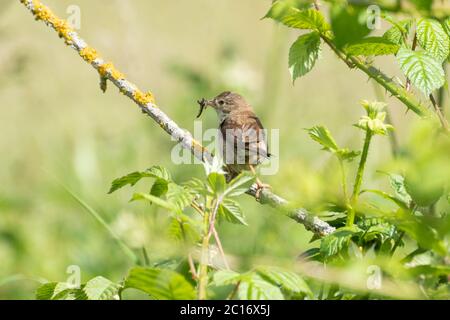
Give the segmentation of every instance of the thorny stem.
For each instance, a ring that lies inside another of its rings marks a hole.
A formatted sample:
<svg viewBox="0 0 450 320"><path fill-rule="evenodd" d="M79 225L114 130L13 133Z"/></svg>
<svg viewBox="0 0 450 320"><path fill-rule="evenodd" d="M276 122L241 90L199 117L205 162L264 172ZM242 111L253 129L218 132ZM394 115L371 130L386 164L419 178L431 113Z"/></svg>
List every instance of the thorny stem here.
<svg viewBox="0 0 450 320"><path fill-rule="evenodd" d="M355 207L357 203L361 185L362 183L365 166L367 159L370 144L373 134L371 130L367 129L362 153L357 172L353 189L351 200L351 207L348 214L347 219L347 226L352 226L354 222L355 216Z"/></svg>
<svg viewBox="0 0 450 320"><path fill-rule="evenodd" d="M440 106L437 103L433 95L431 94L430 93L429 97L434 109L435 109L436 114L437 114L443 128L446 132L450 132L449 124L448 123L444 115L442 114Z"/></svg>

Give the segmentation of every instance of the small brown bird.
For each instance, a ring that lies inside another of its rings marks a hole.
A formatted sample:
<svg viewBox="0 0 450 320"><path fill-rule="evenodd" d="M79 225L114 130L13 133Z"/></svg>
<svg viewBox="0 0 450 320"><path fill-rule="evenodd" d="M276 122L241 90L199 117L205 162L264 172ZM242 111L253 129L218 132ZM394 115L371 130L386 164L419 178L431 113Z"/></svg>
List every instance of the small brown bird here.
<svg viewBox="0 0 450 320"><path fill-rule="evenodd" d="M261 122L254 112L250 104L239 94L227 91L222 93L210 100L202 99L197 102L200 104L200 110L197 119L208 105L215 109L219 118L220 142L222 146L222 155L228 170L227 180L229 181L239 174L243 170L250 170L256 176L255 167L270 156L268 149L265 132ZM256 181L258 186L257 196L258 198L262 189L270 186L263 184L257 177Z"/></svg>

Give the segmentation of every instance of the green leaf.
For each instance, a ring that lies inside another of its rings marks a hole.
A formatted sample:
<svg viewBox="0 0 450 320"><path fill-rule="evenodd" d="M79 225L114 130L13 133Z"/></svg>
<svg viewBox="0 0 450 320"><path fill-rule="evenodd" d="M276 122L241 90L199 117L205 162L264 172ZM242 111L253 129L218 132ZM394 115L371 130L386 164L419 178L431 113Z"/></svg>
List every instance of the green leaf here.
<svg viewBox="0 0 450 320"><path fill-rule="evenodd" d="M171 219L171 222L168 231L170 237L175 240L183 242L187 242L193 244L200 240L201 238L199 230L197 221L194 220L183 214L181 214Z"/></svg>
<svg viewBox="0 0 450 320"><path fill-rule="evenodd" d="M400 48L397 54L397 59L400 65L400 68L411 81L411 83L419 89L427 96L437 89L443 86L445 82L445 75L441 63L425 52L420 52L414 51L404 48Z"/></svg>
<svg viewBox="0 0 450 320"><path fill-rule="evenodd" d="M243 172L229 182L228 186L224 194L229 197L232 197L240 195L248 191L253 182L255 178L252 174L244 172Z"/></svg>
<svg viewBox="0 0 450 320"><path fill-rule="evenodd" d="M229 270L220 270L216 272L215 272L213 276L213 282L212 280L213 285L218 286L223 286L233 284L235 284L241 280L241 276L239 273Z"/></svg>
<svg viewBox="0 0 450 320"><path fill-rule="evenodd" d="M158 166L154 166L142 172L134 172L124 176L120 178L115 179L112 183L111 187L108 193L111 193L127 185L133 186L139 181L143 178L149 177L154 178L158 178L162 179L166 181L170 181L171 179L170 173L164 167Z"/></svg>
<svg viewBox="0 0 450 320"><path fill-rule="evenodd" d="M50 282L43 284L37 288L35 295L37 300L64 300L68 299L72 300L75 299L72 288L67 283L63 282Z"/></svg>
<svg viewBox="0 0 450 320"><path fill-rule="evenodd" d="M434 0L408 0L415 5L418 10L430 11L432 7L433 1Z"/></svg>
<svg viewBox="0 0 450 320"><path fill-rule="evenodd" d="M190 189L186 188L188 187L178 185L174 183L170 183L168 186L168 190L166 196L167 196L167 200L169 203L180 211L181 211L192 203L194 196Z"/></svg>
<svg viewBox="0 0 450 320"><path fill-rule="evenodd" d="M350 161L359 156L361 152L359 151L350 150L346 148L342 148L344 149L339 149L337 152L338 157L343 160Z"/></svg>
<svg viewBox="0 0 450 320"><path fill-rule="evenodd" d="M273 267L258 267L257 271L263 278L267 280L273 284L278 286L288 291L299 293L304 293L310 296L313 295L309 287L303 279L297 274L293 272L288 271Z"/></svg>
<svg viewBox="0 0 450 320"><path fill-rule="evenodd" d="M326 258L336 255L348 246L350 239L354 236L356 232L354 227L350 228L351 227L343 227L322 239L320 246L320 254Z"/></svg>
<svg viewBox="0 0 450 320"><path fill-rule="evenodd" d="M293 9L293 13L280 17L278 21L289 27L300 29L314 30L320 33L324 33L330 29L330 27L323 16L320 12L314 9L301 10Z"/></svg>
<svg viewBox="0 0 450 320"><path fill-rule="evenodd" d="M314 66L320 54L320 35L316 32L310 32L312 33L305 34L299 37L293 44L290 49L289 54L289 68L293 83L299 77L304 75L310 71Z"/></svg>
<svg viewBox="0 0 450 320"><path fill-rule="evenodd" d="M248 277L240 283L238 290L238 295L241 300L283 300L284 298L279 287L272 284L273 283L268 282L259 275L254 273Z"/></svg>
<svg viewBox="0 0 450 320"><path fill-rule="evenodd" d="M195 291L191 284L180 274L171 270L155 268L150 268L136 267L131 269L125 281L124 288L133 288L144 292L156 299L169 300L191 300L195 299L196 295Z"/></svg>
<svg viewBox="0 0 450 320"><path fill-rule="evenodd" d="M157 205L170 211L176 211L177 208L172 204L158 197L149 194L143 193L135 193L130 201L145 200L152 202L150 203L154 203Z"/></svg>
<svg viewBox="0 0 450 320"><path fill-rule="evenodd" d="M450 52L450 40L443 27L440 22L433 19L427 19L423 18L418 21L416 29L417 37L418 42L422 48L439 61L442 62L446 60Z"/></svg>
<svg viewBox="0 0 450 320"><path fill-rule="evenodd" d="M218 211L219 217L220 217L231 223L246 225L247 225L244 215L239 205L236 201L230 199L226 199L224 200L223 200L219 207Z"/></svg>
<svg viewBox="0 0 450 320"><path fill-rule="evenodd" d="M334 41L337 47L340 48L344 47L346 44L350 44L359 41L369 34L371 30L368 29L367 24L368 15L366 10L358 9L351 6L340 4L335 4L331 6L330 14L332 29L335 37Z"/></svg>
<svg viewBox="0 0 450 320"><path fill-rule="evenodd" d="M395 24L390 28L383 34L383 38L385 38L389 41L396 44L400 45L404 43L404 40L406 36L407 36L412 25L412 20L408 19L407 20L403 20L399 22L390 21Z"/></svg>
<svg viewBox="0 0 450 320"><path fill-rule="evenodd" d="M406 190L405 185L405 180L403 176L396 174L389 174L390 182L391 187L392 187L395 192L397 198L399 199L408 206L411 202L412 201L411 197Z"/></svg>
<svg viewBox="0 0 450 320"><path fill-rule="evenodd" d="M363 39L359 41L348 45L345 49L346 53L351 55L374 56L395 54L399 49L399 45L394 43L387 39L383 37L369 37Z"/></svg>
<svg viewBox="0 0 450 320"><path fill-rule="evenodd" d="M284 17L289 15L295 13L295 9L305 9L312 4L307 0L278 0L273 3L271 7L264 17L265 18L269 18L273 19L277 21L281 21Z"/></svg>
<svg viewBox="0 0 450 320"><path fill-rule="evenodd" d="M119 300L118 292L121 287L120 285L113 282L101 276L98 276L88 281L84 286L82 290L86 296L88 300Z"/></svg>
<svg viewBox="0 0 450 320"><path fill-rule="evenodd" d="M401 208L406 209L408 209L408 204L394 196L382 191L374 189L366 189L361 191L361 194L367 192L379 195L380 196L383 198L391 201L397 205Z"/></svg>
<svg viewBox="0 0 450 320"><path fill-rule="evenodd" d="M152 186L150 193L152 195L157 196L155 197L160 197L166 194L168 190L168 185L169 185L168 181L160 178L158 178L154 183Z"/></svg>
<svg viewBox="0 0 450 320"><path fill-rule="evenodd" d="M326 127L322 126L314 126L314 127L307 129L306 129L310 137L315 141L322 145L324 150L335 152L335 151L339 150L339 148L336 143L330 132Z"/></svg>
<svg viewBox="0 0 450 320"><path fill-rule="evenodd" d="M213 173L209 174L207 180L209 185L215 194L223 194L226 188L226 180L224 175L215 172L211 172Z"/></svg>

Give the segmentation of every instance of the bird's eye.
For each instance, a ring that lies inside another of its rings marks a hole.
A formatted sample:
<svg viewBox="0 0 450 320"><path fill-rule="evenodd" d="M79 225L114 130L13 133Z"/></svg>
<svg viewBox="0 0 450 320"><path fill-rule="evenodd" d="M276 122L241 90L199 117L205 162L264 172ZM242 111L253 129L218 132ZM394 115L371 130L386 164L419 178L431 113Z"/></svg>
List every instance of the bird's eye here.
<svg viewBox="0 0 450 320"><path fill-rule="evenodd" d="M224 100L219 100L218 103L220 105L224 105L225 101L224 103Z"/></svg>

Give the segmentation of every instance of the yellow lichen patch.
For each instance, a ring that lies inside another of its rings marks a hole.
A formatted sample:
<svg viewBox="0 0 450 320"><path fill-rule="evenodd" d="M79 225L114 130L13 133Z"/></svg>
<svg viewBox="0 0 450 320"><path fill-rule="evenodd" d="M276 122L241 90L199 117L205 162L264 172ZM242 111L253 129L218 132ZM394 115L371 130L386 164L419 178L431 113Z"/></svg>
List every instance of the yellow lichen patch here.
<svg viewBox="0 0 450 320"><path fill-rule="evenodd" d="M43 5L38 1L37 0L33 0L34 13L37 20L42 20L47 22L51 22L50 20L55 17L55 16L51 10L47 7Z"/></svg>
<svg viewBox="0 0 450 320"><path fill-rule="evenodd" d="M58 33L60 37L64 38L67 44L70 44L72 41L72 37L71 39L70 33L75 31L69 26L69 25L66 21L61 19L55 18L54 22L53 20L53 25L55 29Z"/></svg>
<svg viewBox="0 0 450 320"><path fill-rule="evenodd" d="M80 56L86 61L86 62L91 63L98 57L98 55L97 51L93 48L89 47L86 47L79 51Z"/></svg>
<svg viewBox="0 0 450 320"><path fill-rule="evenodd" d="M105 63L99 66L98 71L102 77L105 77L108 72L112 78L116 80L123 79L125 78L125 76L117 70L111 62L107 62L109 63Z"/></svg>
<svg viewBox="0 0 450 320"><path fill-rule="evenodd" d="M143 93L142 91L138 90L136 90L133 94L134 99L141 105L145 105L149 103L155 104L155 100L153 95L151 92Z"/></svg>

